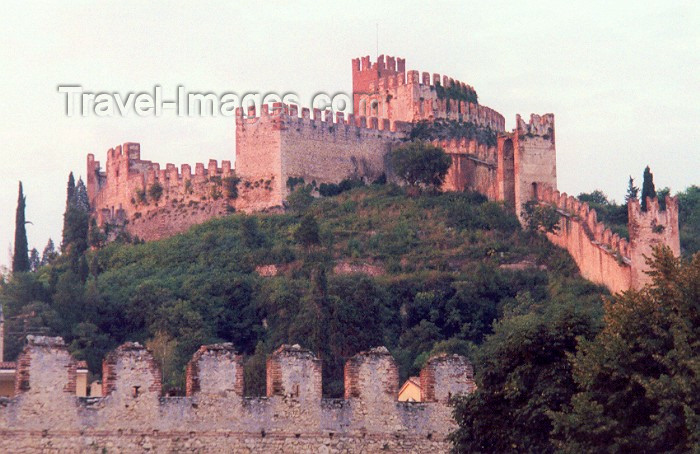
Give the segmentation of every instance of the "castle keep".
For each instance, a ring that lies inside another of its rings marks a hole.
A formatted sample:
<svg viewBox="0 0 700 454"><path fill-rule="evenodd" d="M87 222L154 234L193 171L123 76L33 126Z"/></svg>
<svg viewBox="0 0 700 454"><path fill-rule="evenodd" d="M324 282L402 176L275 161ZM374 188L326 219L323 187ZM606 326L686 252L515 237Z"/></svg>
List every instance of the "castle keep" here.
<svg viewBox="0 0 700 454"><path fill-rule="evenodd" d="M186 373L187 397L161 397L161 374L151 354L138 343L126 343L108 355L103 362L103 398L75 398L76 361L70 356L62 339L30 336L27 345L19 358L16 379L17 396L11 400L0 400L0 452L211 452L282 452L295 453L318 452L448 452L450 445L445 437L456 428L448 401L452 396L474 392L473 368L465 358L455 355L441 355L429 359L420 375L424 403L397 402L398 372L394 360L384 347L357 354L345 365L345 399L322 399L321 380L321 361L310 352L298 346L282 345L267 360L267 396L260 398L243 397L243 360L228 343L200 347L188 364Z"/></svg>
<svg viewBox="0 0 700 454"><path fill-rule="evenodd" d="M644 255L649 255L653 244L666 244L679 255L677 201L669 198L666 211L660 211L655 201L648 212L641 212L633 202L630 206L630 243L615 237L598 222L593 211L557 192L555 128L553 114L532 115L526 120L517 115L515 129L506 132L504 116L479 103L474 88L451 77L406 69L405 59L380 55L375 63L365 56L352 61L354 113L348 115L278 103L263 106L259 114L254 107L236 110L236 143L235 170L229 161L196 164L194 173L189 165L168 164L164 167L142 159L139 143L126 143L108 151L104 169L91 153L87 159L87 188L93 215L101 227L114 226L146 240L155 240L179 233L208 219L235 211L252 212L282 208L289 191L288 182L302 179L307 183L337 183L349 177L372 181L382 175L393 177L385 156L395 146L409 139L423 125L445 125L470 133L445 138L429 137L452 157L452 163L442 189L450 191L475 190L495 201L501 201L523 219L523 206L528 202L556 205L561 216L559 232L547 235L553 242L568 249L576 261L583 276L614 291L641 287L646 281Z"/></svg>

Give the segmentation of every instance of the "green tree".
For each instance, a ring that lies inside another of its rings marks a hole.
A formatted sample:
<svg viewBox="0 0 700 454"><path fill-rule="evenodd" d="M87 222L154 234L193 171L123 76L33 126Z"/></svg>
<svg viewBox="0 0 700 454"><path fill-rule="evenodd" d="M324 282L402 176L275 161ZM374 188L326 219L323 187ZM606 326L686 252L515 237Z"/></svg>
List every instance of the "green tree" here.
<svg viewBox="0 0 700 454"><path fill-rule="evenodd" d="M426 142L416 141L401 145L393 149L389 155L389 160L395 173L408 184L413 187L421 185L428 187L437 188L443 183L448 170L451 164L451 158L442 148L434 146Z"/></svg>
<svg viewBox="0 0 700 454"><path fill-rule="evenodd" d="M314 216L309 214L303 217L298 227L294 233L294 238L297 243L307 248L317 245L320 241L319 231L319 227Z"/></svg>
<svg viewBox="0 0 700 454"><path fill-rule="evenodd" d="M164 386L169 389L176 387L179 382L178 377L179 371L176 362L176 358L177 340L166 333L162 331L157 331L152 339L148 340L145 345L153 354L154 358L160 367L162 373Z"/></svg>
<svg viewBox="0 0 700 454"><path fill-rule="evenodd" d="M682 192L677 194L679 203L679 223L681 248L684 256L689 257L700 250L700 187L694 185Z"/></svg>
<svg viewBox="0 0 700 454"><path fill-rule="evenodd" d="M641 196L641 207L642 211L647 211L647 198L653 199L653 198L657 197L653 180L653 175L650 170L650 166L647 166L644 171L643 178L643 182Z"/></svg>
<svg viewBox="0 0 700 454"><path fill-rule="evenodd" d="M523 216L527 226L530 231L541 231L551 233L555 232L559 230L559 221L560 217L555 206L553 205L541 204L535 201L528 201L524 206Z"/></svg>
<svg viewBox="0 0 700 454"><path fill-rule="evenodd" d="M652 284L641 290L621 293L605 304L605 327L593 341L583 342L573 362L575 380L581 389L572 399L570 405L556 414L554 434L562 451L568 452L691 452L700 444L700 314L698 310L700 295L700 254L696 254L690 262L684 263L674 257L669 248L656 248L650 263Z"/></svg>
<svg viewBox="0 0 700 454"><path fill-rule="evenodd" d="M634 180L631 175L629 176L628 187L627 192L625 197L625 201L626 205L630 200L634 200L638 199L639 193L639 189L638 187L634 185Z"/></svg>
<svg viewBox="0 0 700 454"><path fill-rule="evenodd" d="M61 248L65 250L66 247L70 240L67 236L72 230L70 226L69 227L70 221L68 218L72 207L74 203L75 195L75 182L74 177L71 171L68 178L66 193L66 201L64 213L63 234Z"/></svg>
<svg viewBox="0 0 700 454"><path fill-rule="evenodd" d="M55 247L53 240L50 237L42 253L40 265L44 266L50 263L58 257L58 253L56 252Z"/></svg>
<svg viewBox="0 0 700 454"><path fill-rule="evenodd" d="M38 250L36 248L32 248L29 255L30 270L33 272L37 270L41 265L41 258L40 258Z"/></svg>
<svg viewBox="0 0 700 454"><path fill-rule="evenodd" d="M312 185L297 185L297 186L289 195L287 198L287 205L290 210L297 213L302 213L307 210L309 206L313 203L314 199L313 195L311 194L312 190Z"/></svg>
<svg viewBox="0 0 700 454"><path fill-rule="evenodd" d="M16 213L15 238L13 260L12 269L13 273L26 272L30 271L30 265L26 228L25 211L26 199L23 193L22 183L20 181L19 186L19 192Z"/></svg>
<svg viewBox="0 0 700 454"><path fill-rule="evenodd" d="M64 223L62 251L76 257L83 253L88 247L88 237L90 217L90 208L86 188L81 178L75 185L72 173L70 173L68 182L67 193L66 210L64 214ZM77 267L73 270L78 272Z"/></svg>
<svg viewBox="0 0 700 454"><path fill-rule="evenodd" d="M244 395L252 397L266 396L266 362L267 354L264 343L261 341L255 346L255 353L246 358L244 366Z"/></svg>
<svg viewBox="0 0 700 454"><path fill-rule="evenodd" d="M90 247L96 248L100 248L104 246L107 240L107 237L103 230L98 226L95 218L91 218L89 221L88 236L88 243Z"/></svg>
<svg viewBox="0 0 700 454"><path fill-rule="evenodd" d="M656 191L656 195L658 199L659 205L660 210L665 211L666 209L666 197L670 195L670 191L671 192L669 187L665 187Z"/></svg>
<svg viewBox="0 0 700 454"><path fill-rule="evenodd" d="M580 193L577 197L579 201L584 202L592 203L602 205L608 205L609 203L606 195L602 191L598 190L594 190L593 192L589 193Z"/></svg>
<svg viewBox="0 0 700 454"><path fill-rule="evenodd" d="M457 399L454 412L459 428L449 436L454 445L453 453L550 453L555 451L549 436L552 426L551 413L562 408L576 391L568 355L574 352L579 338L591 338L595 333L597 325L592 310L578 308L570 302L554 302L541 313L530 313L508 318L496 324L493 335L489 336L477 356L477 392Z"/></svg>

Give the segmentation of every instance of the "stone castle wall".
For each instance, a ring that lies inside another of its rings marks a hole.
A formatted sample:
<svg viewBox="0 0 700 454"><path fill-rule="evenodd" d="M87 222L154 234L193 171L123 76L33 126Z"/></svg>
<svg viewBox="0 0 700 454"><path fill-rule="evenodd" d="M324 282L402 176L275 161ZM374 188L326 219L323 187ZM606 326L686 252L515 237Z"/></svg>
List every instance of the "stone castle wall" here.
<svg viewBox="0 0 700 454"><path fill-rule="evenodd" d="M620 237L598 220L596 211L574 197L548 187L538 193L538 200L543 203L554 205L560 214L559 230L554 233L546 233L549 240L569 252L578 266L582 276L591 281L606 286L612 293L641 288L650 281L645 257L652 257L652 246L659 244L668 245L676 256L680 256L680 246L678 228L678 200L674 197L666 197L666 210L660 210L657 199L648 199L648 208L646 212L641 211L639 201L631 200L628 204L630 242Z"/></svg>
<svg viewBox="0 0 700 454"><path fill-rule="evenodd" d="M499 184L497 172L498 164L498 147L490 147L475 140L468 140L464 139L454 140L431 141L433 145L442 147L450 156L452 160L452 164L445 178L442 190L451 191L473 190L485 195L490 200L494 201L499 200Z"/></svg>
<svg viewBox="0 0 700 454"><path fill-rule="evenodd" d="M421 120L443 119L468 122L500 132L505 131L505 120L503 116L491 108L478 104L439 97L436 88L439 84L446 89L457 85L465 91L475 91L473 87L447 76L414 70L405 72L405 59L381 55L376 62L371 62L368 57L353 59L352 66L354 98L354 112L359 115L372 116L414 123Z"/></svg>
<svg viewBox="0 0 700 454"><path fill-rule="evenodd" d="M167 164L164 169L157 163L140 159L140 145L136 143L126 143L108 151L105 169L101 169L100 164L91 153L87 160L87 187L91 208L99 225L111 224L125 227L128 232L145 240L161 239L184 231L211 218L225 215L235 211L259 211L277 205L273 189L276 183L273 178L241 181L237 186L237 197L229 197L225 180L234 176L230 161L222 161L221 166L214 160L209 160L208 165L197 163L193 174L190 164L184 164L178 169L174 164ZM151 188L157 184L163 189L158 200L151 196Z"/></svg>
<svg viewBox="0 0 700 454"><path fill-rule="evenodd" d="M393 144L399 143L410 129L409 124L350 115L346 117L339 112L334 119L331 112L314 109L312 118L309 108L299 109L295 106L276 103L271 106L264 105L260 116L256 117L252 108L246 118L241 110L237 110L237 140L236 171L241 177L252 179L266 178L273 174L278 182L273 191L280 205L287 194L286 183L289 177L303 178L306 183L336 183L347 178L363 178L370 182L386 172L385 157Z"/></svg>
<svg viewBox="0 0 700 454"><path fill-rule="evenodd" d="M548 239L553 243L567 250L578 266L582 276L595 283L606 286L611 292L618 292L628 290L631 284L631 265L629 247L627 240L613 233L602 223L598 221L596 211L574 197L549 188L546 188L538 193L538 200L556 207L560 215L559 231L547 234Z"/></svg>
<svg viewBox="0 0 700 454"><path fill-rule="evenodd" d="M452 191L474 190L506 205L523 221L523 207L528 201L538 200L559 205L560 200L543 201L544 188L557 189L555 127L553 114L531 115L528 122L516 115L516 129L506 134L503 116L487 107L438 97L438 88L459 87L469 93L473 88L449 77L406 70L404 59L380 56L375 63L367 57L353 60L352 67L355 111L368 115L342 115L278 103L263 106L259 116L250 108L245 116L242 109L236 110L236 149L235 174L229 161L196 164L194 175L189 165L178 168L169 163L162 170L159 164L140 159L140 144L131 143L109 150L104 172L92 154L88 156L88 193L94 214L100 225L113 224L125 226L127 231L146 240L158 239L182 232L191 226L234 211L253 212L283 207L289 192L287 183L290 178L301 178L307 183L337 183L347 178L360 178L370 182L384 173L392 177L385 155L395 146L408 138L415 121L441 119L471 122L498 132L497 145L490 146L471 140L436 141L453 159L442 189ZM570 251L584 276L615 291L639 287L646 281L644 257L655 243L667 244L679 254L677 207L672 206L664 213L654 209L646 213L630 207L630 250L618 253L619 239L605 237L605 229L596 222L581 221L579 207L572 212L562 209L562 230L551 240ZM240 179L237 198L226 195L225 181L235 176ZM154 201L149 190L156 183L164 189L161 198Z"/></svg>
<svg viewBox="0 0 700 454"><path fill-rule="evenodd" d="M520 116L516 114L516 128L513 135L513 175L507 178L512 179L514 192L512 196L515 206L515 214L522 220L523 205L532 200L536 199L538 188L551 187L556 189L557 185L556 172L556 151L554 131L554 114L537 115L532 114L529 122L525 122Z"/></svg>
<svg viewBox="0 0 700 454"><path fill-rule="evenodd" d="M187 397L161 397L160 372L150 353L138 344L127 343L109 355L104 362L104 381L105 397L80 399L70 393L75 364L61 338L31 337L20 359L17 382L22 384L19 395L0 403L0 452L144 452L310 452L448 452L450 447L446 437L455 427L447 401L453 396L472 392L475 388L472 367L467 360L454 354L430 358L420 377L427 401L419 403L398 402L396 364L386 349L381 347L357 355L346 363L346 399L322 399L321 394L321 363L312 353L297 346L282 346L268 358L267 397L244 398L241 357L234 352L230 343L201 347L187 367Z"/></svg>

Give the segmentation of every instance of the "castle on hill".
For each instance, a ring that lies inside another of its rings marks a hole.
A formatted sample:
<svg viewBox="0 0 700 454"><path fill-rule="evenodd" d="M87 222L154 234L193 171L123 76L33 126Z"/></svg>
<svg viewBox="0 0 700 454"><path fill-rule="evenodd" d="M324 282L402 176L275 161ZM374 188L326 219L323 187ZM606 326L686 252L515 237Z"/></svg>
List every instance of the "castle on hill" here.
<svg viewBox="0 0 700 454"><path fill-rule="evenodd" d="M229 161L196 164L194 174L190 165L159 164L142 159L139 143L126 143L108 151L104 171L92 153L87 156L87 189L93 215L100 226L115 226L148 241L179 234L192 226L235 211L252 212L281 209L290 191L289 182L338 183L347 178L373 181L383 175L393 178L385 156L393 147L414 137L425 125L442 126L453 133L425 137L443 148L453 159L442 189L446 191L476 190L492 201L501 201L522 219L523 206L530 201L555 205L561 216L559 232L547 236L572 254L583 276L614 291L640 287L648 280L644 255L649 255L654 244L667 244L677 256L680 252L677 199L668 198L664 212L657 202L649 203L649 211L643 212L633 202L629 205L630 241L620 238L596 220L596 213L586 205L557 191L554 114L531 115L528 121L516 115L516 127L508 133L503 115L479 103L475 89L451 77L406 69L405 59L381 56L373 63L368 56L352 60L353 98L354 115L281 104L263 105L259 115L254 108L236 110L236 146L235 169Z"/></svg>

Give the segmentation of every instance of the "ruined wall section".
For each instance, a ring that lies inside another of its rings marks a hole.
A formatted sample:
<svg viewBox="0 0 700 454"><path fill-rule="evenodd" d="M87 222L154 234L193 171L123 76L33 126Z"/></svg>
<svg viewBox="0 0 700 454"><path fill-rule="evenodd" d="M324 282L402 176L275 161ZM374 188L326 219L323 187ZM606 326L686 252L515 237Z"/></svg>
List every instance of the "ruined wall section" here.
<svg viewBox="0 0 700 454"><path fill-rule="evenodd" d="M630 257L632 268L632 274L631 279L633 288L640 288L652 281L646 273L649 269L645 260L653 256L653 248L658 245L667 245L676 257L680 256L680 244L678 214L678 197L666 197L665 210L661 210L657 198L647 198L647 211L642 211L639 200L631 200L628 204L628 227L630 239Z"/></svg>
<svg viewBox="0 0 700 454"><path fill-rule="evenodd" d="M556 156L554 120L554 114L537 115L532 113L528 124L518 114L516 118L516 128L513 135L514 161L514 199L516 215L522 220L523 205L530 201L536 200L538 189L546 187L557 188L556 167Z"/></svg>
<svg viewBox="0 0 700 454"><path fill-rule="evenodd" d="M321 361L310 352L298 346L282 346L268 358L268 398L244 398L241 359L229 344L204 345L193 357L187 368L188 397L169 398L160 396L160 373L151 354L139 344L127 343L108 355L104 363L106 397L78 399L70 393L73 361L60 338L30 338L18 375L24 383L20 393L0 408L0 451L5 452L23 452L49 449L58 452L100 451L135 452L177 452L194 450L198 452L318 452L324 450L331 452L448 452L450 447L446 437L456 426L446 401L450 396L474 391L471 366L462 356L446 355L429 359L423 376L433 397L430 402L410 403L397 401L398 377L394 360L383 346L360 354L347 361L346 376L347 399L321 399Z"/></svg>
<svg viewBox="0 0 700 454"><path fill-rule="evenodd" d="M13 398L13 404L4 409L0 406L0 424L10 424L21 421L23 430L38 430L43 427L61 423L67 430L74 430L81 424L75 417L77 402L75 395L77 361L69 353L62 338L38 336L28 336L28 342L17 360L15 376L15 393L17 397ZM38 412L46 416L40 420L36 417ZM11 450L1 450L5 452L15 452Z"/></svg>
<svg viewBox="0 0 700 454"><path fill-rule="evenodd" d="M464 91L475 91L473 87L447 76L412 70L405 73L405 60L399 59L400 65L393 66L394 59L390 56L384 63L384 56L380 56L376 64L372 64L367 56L362 58L362 68L369 66L369 70L359 69L360 58L353 60L354 115L373 116L380 118L413 123L422 120L442 119L469 122L501 132L505 131L505 120L503 116L491 108L478 104L453 99L439 98L437 89L438 85L446 89L457 85Z"/></svg>

